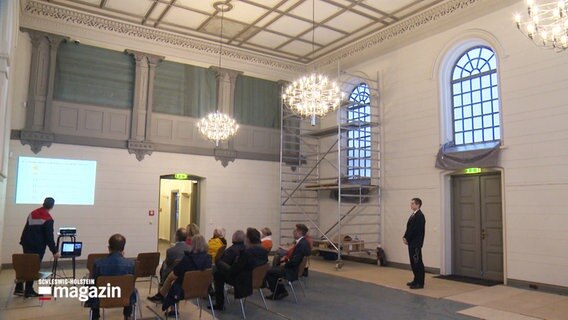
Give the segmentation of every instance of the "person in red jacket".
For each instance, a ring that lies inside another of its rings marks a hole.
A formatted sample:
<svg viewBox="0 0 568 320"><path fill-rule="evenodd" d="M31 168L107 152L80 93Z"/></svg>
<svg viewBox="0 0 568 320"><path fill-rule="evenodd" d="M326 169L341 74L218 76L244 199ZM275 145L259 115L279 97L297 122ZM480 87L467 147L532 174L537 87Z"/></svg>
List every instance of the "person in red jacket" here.
<svg viewBox="0 0 568 320"><path fill-rule="evenodd" d="M47 246L53 254L54 259L58 259L60 256L59 252L54 240L54 221L49 212L54 206L54 199L50 197L44 199L44 202L41 208L36 209L29 214L20 239L20 244L23 248L23 253L34 253L38 254L41 262L45 253ZM26 281L24 292L23 283L17 283L14 294L27 297L35 297L40 296L33 290L33 281Z"/></svg>

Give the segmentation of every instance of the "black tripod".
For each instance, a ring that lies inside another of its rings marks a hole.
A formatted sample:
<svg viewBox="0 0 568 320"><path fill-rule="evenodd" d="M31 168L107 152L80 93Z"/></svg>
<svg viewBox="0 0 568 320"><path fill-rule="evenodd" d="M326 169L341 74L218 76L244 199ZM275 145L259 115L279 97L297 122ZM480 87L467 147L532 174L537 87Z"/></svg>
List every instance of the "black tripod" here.
<svg viewBox="0 0 568 320"><path fill-rule="evenodd" d="M69 238L72 242L76 242L76 234L62 234L58 233L57 244L57 248L60 248L61 239ZM58 261L59 259L54 259L52 267L52 279L58 278L57 277L57 273ZM76 273L76 258L77 257L73 256L71 257L72 261L72 279L75 279ZM60 258L68 258L62 256ZM61 278L68 278L66 277L58 277Z"/></svg>

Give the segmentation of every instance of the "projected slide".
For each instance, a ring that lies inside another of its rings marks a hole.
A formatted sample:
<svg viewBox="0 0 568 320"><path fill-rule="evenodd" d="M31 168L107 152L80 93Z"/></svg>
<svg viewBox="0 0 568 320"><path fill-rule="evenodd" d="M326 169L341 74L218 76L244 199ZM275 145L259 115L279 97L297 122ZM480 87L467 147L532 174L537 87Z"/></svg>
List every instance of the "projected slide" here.
<svg viewBox="0 0 568 320"><path fill-rule="evenodd" d="M58 159L29 157L19 157L18 166L16 192L16 204L42 204L45 197L54 197L56 205L93 205L94 203L96 172L96 161Z"/></svg>

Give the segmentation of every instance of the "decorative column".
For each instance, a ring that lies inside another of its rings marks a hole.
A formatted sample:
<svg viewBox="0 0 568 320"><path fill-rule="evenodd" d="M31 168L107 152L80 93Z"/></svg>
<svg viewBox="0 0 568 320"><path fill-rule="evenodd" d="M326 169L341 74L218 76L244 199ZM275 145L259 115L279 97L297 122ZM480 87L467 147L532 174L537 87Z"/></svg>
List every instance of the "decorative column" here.
<svg viewBox="0 0 568 320"><path fill-rule="evenodd" d="M234 99L237 76L244 72L211 66L210 68L216 72L217 84L217 109L222 112L227 114L233 117L234 113ZM221 143L227 148L217 147L214 150L214 155L216 160L221 162L224 167L227 167L229 162L232 162L236 159L237 153L234 149L234 143L232 138L225 143Z"/></svg>
<svg viewBox="0 0 568 320"><path fill-rule="evenodd" d="M30 35L32 46L32 53L28 96L26 108L26 116L25 129L21 131L20 138L22 145L29 144L34 153L40 152L42 148L51 146L54 137L51 131L53 92L54 87L57 53L58 48L61 43L69 38L30 29L21 29Z"/></svg>
<svg viewBox="0 0 568 320"><path fill-rule="evenodd" d="M142 161L146 155L151 155L153 150L153 145L150 140L151 120L153 97L153 90L156 65L165 57L131 50L124 51L133 56L136 64L135 71L134 103L132 111L131 122L131 129L130 138L128 141L128 153L136 155L137 160Z"/></svg>
<svg viewBox="0 0 568 320"><path fill-rule="evenodd" d="M7 177L8 167L9 139L10 139L11 121L10 93L13 86L14 75L10 73L12 61L16 46L16 41L18 36L19 0L9 1L0 0L0 183ZM4 211L0 208L0 219L3 220ZM6 192L0 192L0 196L4 197ZM0 221L0 227L4 227Z"/></svg>

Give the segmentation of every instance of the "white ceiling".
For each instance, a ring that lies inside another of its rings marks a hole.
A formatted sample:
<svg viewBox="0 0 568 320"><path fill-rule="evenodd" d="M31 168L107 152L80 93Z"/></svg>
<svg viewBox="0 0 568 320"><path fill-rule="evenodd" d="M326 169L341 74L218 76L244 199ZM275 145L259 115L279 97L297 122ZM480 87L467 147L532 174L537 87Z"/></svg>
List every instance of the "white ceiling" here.
<svg viewBox="0 0 568 320"><path fill-rule="evenodd" d="M223 29L223 40L225 44L303 63L308 63L315 59L432 7L446 0L226 0L233 8L224 14ZM53 3L75 10L104 16L110 18L202 39L212 40L218 42L220 37L221 12L215 9L213 0L46 0ZM312 43L312 28L316 29Z"/></svg>

